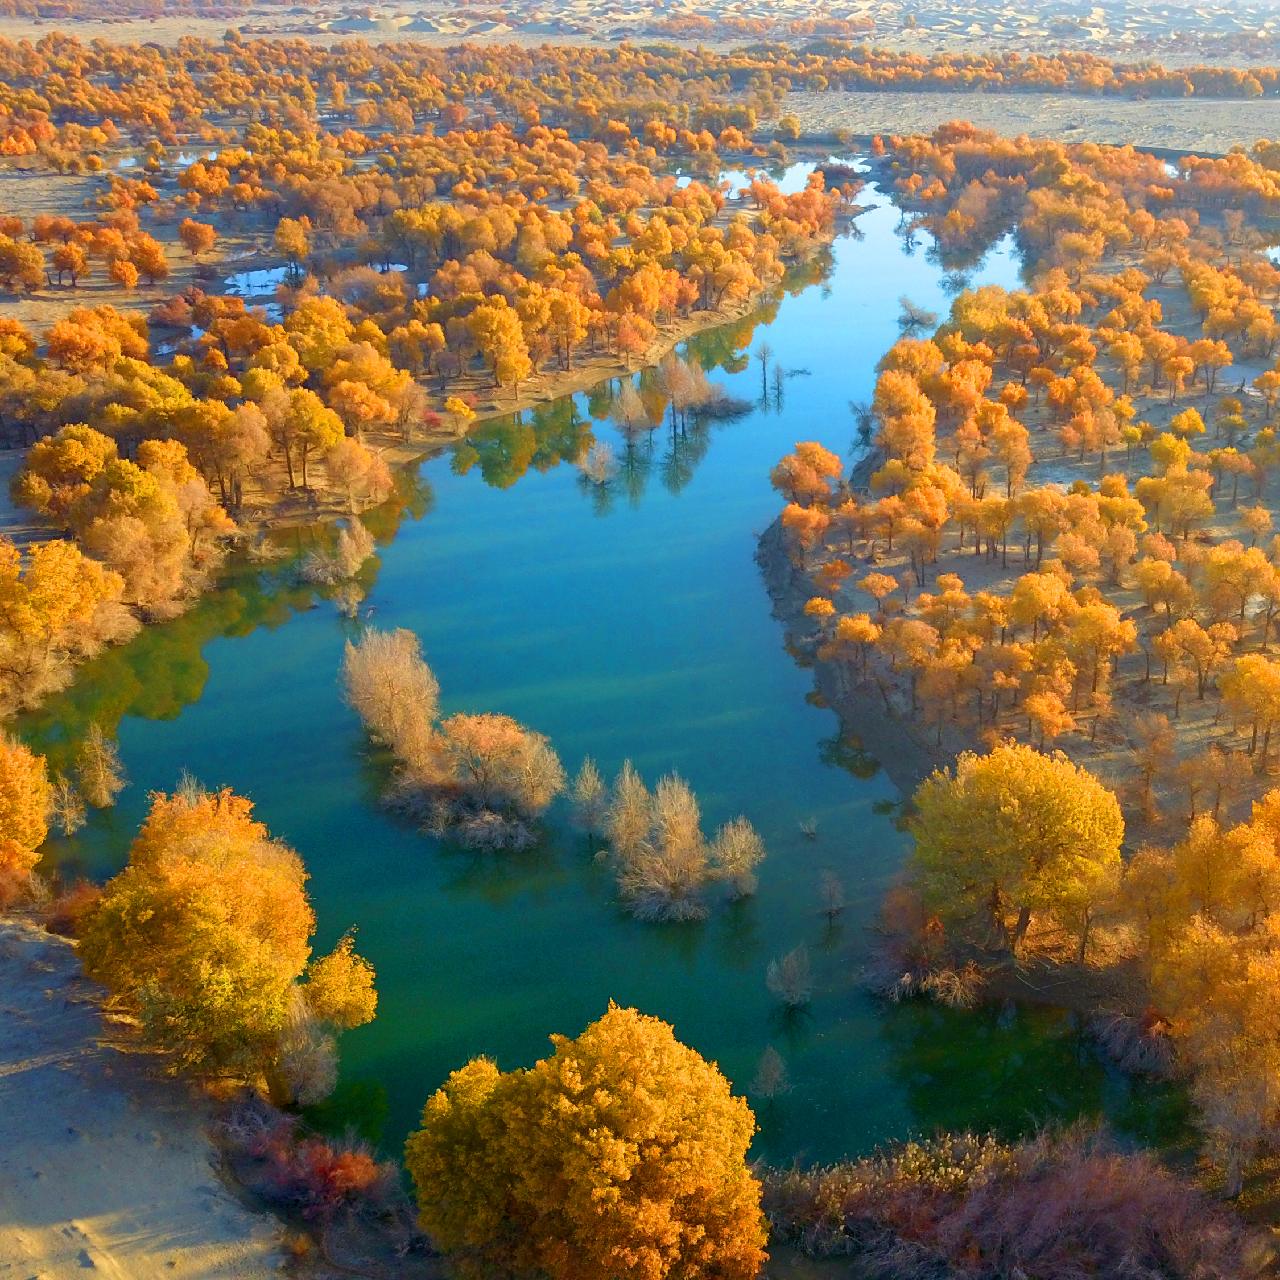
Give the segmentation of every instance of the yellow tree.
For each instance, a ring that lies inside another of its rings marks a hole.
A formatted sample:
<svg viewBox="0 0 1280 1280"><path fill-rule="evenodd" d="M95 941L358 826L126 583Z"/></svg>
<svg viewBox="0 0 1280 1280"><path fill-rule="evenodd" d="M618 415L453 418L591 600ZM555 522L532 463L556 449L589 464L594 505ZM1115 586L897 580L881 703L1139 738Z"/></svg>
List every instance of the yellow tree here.
<svg viewBox="0 0 1280 1280"><path fill-rule="evenodd" d="M914 875L927 901L945 917L961 922L985 915L989 937L1017 949L1036 910L1044 911L1078 934L1080 959L1085 957L1095 904L1118 884L1124 824L1115 795L1094 777L1058 752L1048 756L1023 745L1004 743L985 756L963 753L952 771L937 771L916 790L909 828L916 841L912 862ZM1009 912L1017 915L1011 932Z"/></svg>
<svg viewBox="0 0 1280 1280"><path fill-rule="evenodd" d="M324 453L331 449L346 436L342 420L335 411L325 406L315 393L305 388L296 388L290 392L276 391L264 398L262 407L266 417L268 431L273 441L281 450L285 460L291 488L295 481L294 465L295 457L300 461L302 487L307 488L307 462L311 453L317 451Z"/></svg>
<svg viewBox="0 0 1280 1280"><path fill-rule="evenodd" d="M251 817L251 803L225 790L215 795L192 790L153 795L151 812L131 849L128 866L106 886L103 899L88 918L80 947L87 973L138 1012L147 1037L172 1053L175 1064L244 1075L267 1067L277 1055L294 997L307 995L295 985L307 969L314 918L304 887L306 876L300 858ZM371 972L341 945L336 955L312 968L318 1007L312 1013L338 1026L355 1025L372 1017Z"/></svg>
<svg viewBox="0 0 1280 1280"><path fill-rule="evenodd" d="M52 795L44 757L36 755L20 742L0 732L0 870L29 871L39 859L38 850L48 835L47 816L51 807Z"/></svg>
<svg viewBox="0 0 1280 1280"><path fill-rule="evenodd" d="M467 325L476 344L495 376L497 386L509 383L514 387L533 370L524 337L519 314L500 295L493 300L476 307L467 318Z"/></svg>
<svg viewBox="0 0 1280 1280"><path fill-rule="evenodd" d="M310 372L324 372L332 365L340 349L351 340L354 328L341 301L327 295L306 297L285 322L285 329L302 365Z"/></svg>
<svg viewBox="0 0 1280 1280"><path fill-rule="evenodd" d="M1280 1117L1280 955L1273 924L1255 936L1238 937L1220 928L1205 916L1196 915L1174 939L1154 972L1154 991L1162 1007L1171 1014L1180 1049L1193 1071L1192 1093L1200 1111L1211 1154L1226 1172L1226 1194L1238 1195L1242 1187L1244 1167Z"/></svg>
<svg viewBox="0 0 1280 1280"><path fill-rule="evenodd" d="M608 1013L575 1040L553 1035L554 1054L529 1069L503 1073L488 1059L476 1059L453 1074L424 1107L422 1127L406 1143L406 1165L414 1181L422 1224L468 1276L513 1276L538 1274L557 1280L662 1280L666 1277L716 1276L726 1280L753 1280L765 1259L766 1226L759 1202L761 1190L745 1161L756 1123L744 1099L734 1098L720 1071L675 1039L670 1025L611 1004Z"/></svg>
<svg viewBox="0 0 1280 1280"><path fill-rule="evenodd" d="M824 660L836 660L852 665L855 655L861 675L865 679L869 647L879 639L882 629L864 613L838 618L832 639L818 650L818 656Z"/></svg>
<svg viewBox="0 0 1280 1280"><path fill-rule="evenodd" d="M277 253L286 258L290 265L290 274L296 274L298 265L310 251L309 233L311 228L308 218L296 219L282 218L277 226L274 238L274 246Z"/></svg>
<svg viewBox="0 0 1280 1280"><path fill-rule="evenodd" d="M794 451L781 459L770 472L770 484L791 503L808 506L816 502L826 504L834 495L834 485L842 475L843 465L838 455L815 442L801 442L796 444Z"/></svg>
<svg viewBox="0 0 1280 1280"><path fill-rule="evenodd" d="M1252 732L1249 754L1255 754L1260 730L1264 733L1261 757L1256 768L1261 773L1265 768L1272 726L1280 714L1280 665L1261 654L1254 653L1238 656L1233 666L1219 677L1218 686L1228 707L1238 722L1250 723Z"/></svg>

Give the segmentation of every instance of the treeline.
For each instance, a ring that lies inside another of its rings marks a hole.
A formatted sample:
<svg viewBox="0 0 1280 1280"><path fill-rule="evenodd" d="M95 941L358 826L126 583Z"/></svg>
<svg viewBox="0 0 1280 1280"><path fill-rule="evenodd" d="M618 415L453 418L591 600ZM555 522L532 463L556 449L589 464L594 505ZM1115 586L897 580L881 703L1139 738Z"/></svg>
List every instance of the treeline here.
<svg viewBox="0 0 1280 1280"><path fill-rule="evenodd" d="M927 990L954 1004L971 1003L982 991L984 971L972 958L1011 953L1026 958L1069 941L1080 964L1092 944L1100 967L1137 957L1149 985L1151 1005L1141 1017L1112 1010L1095 1017L1091 1026L1106 1050L1132 1074L1188 1077L1210 1156L1223 1171L1227 1196L1237 1196L1252 1159L1275 1144L1280 1111L1273 1100L1280 1050L1273 1007L1277 964L1275 903L1280 881L1280 792L1270 791L1254 804L1251 819L1234 825L1210 812L1193 819L1185 837L1167 849L1147 844L1121 859L1125 828L1116 797L1092 775L1061 756L1006 742L984 755L962 754L953 769L938 771L916 790L907 824L915 843L903 886L890 895L884 912L889 947L869 973L871 986L897 1001Z"/></svg>
<svg viewBox="0 0 1280 1280"><path fill-rule="evenodd" d="M197 131L218 117L252 119L275 112L291 127L324 108L362 127L381 122L408 132L427 121L455 128L469 114L468 101L495 118L564 126L585 137L617 120L638 132L650 120L717 132L729 125L754 130L758 119L777 117L791 89L815 91L896 89L1070 92L1090 95L1255 97L1278 92L1277 68L1188 67L1168 70L1154 63L1123 63L1081 52L1043 55L894 52L829 37L799 48L764 41L729 52L621 42L616 48L463 44L450 50L402 42L371 46L363 40L340 41L328 49L301 39L245 39L230 31L221 43L187 37L172 48L81 41L55 32L35 43L0 41L0 110L37 143L31 128L111 121L118 127L173 143L183 129Z"/></svg>
<svg viewBox="0 0 1280 1280"><path fill-rule="evenodd" d="M1258 228L1244 222L1272 217L1280 207L1280 147L1265 139L1218 159L1180 158L1172 174L1156 157L1133 148L1086 144L1069 147L1050 140L1007 139L963 121L953 121L929 135L874 140L873 155L882 156L900 200L937 239L944 256L968 262L1007 231L1014 230L1023 249L1045 265L1084 266L1118 250L1138 248L1147 255L1157 284L1188 255L1220 261L1247 287L1258 288L1257 274L1274 291ZM1214 222L1200 229L1201 214Z"/></svg>

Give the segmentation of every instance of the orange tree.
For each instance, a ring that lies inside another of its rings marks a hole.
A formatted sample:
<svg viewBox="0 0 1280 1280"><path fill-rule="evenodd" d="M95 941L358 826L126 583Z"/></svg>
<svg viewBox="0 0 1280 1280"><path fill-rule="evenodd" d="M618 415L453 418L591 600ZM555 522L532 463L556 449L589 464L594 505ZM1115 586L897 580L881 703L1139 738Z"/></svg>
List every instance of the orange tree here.
<svg viewBox="0 0 1280 1280"><path fill-rule="evenodd" d="M477 1276L545 1275L556 1280L646 1280L713 1275L729 1280L752 1280L765 1259L766 1224L760 1208L760 1187L744 1161L755 1127L753 1113L714 1066L676 1040L669 1024L611 1004L608 1013L575 1040L552 1035L555 1053L528 1070L501 1073L491 1061L479 1058L452 1074L423 1110L423 1126L406 1144L406 1163L415 1183L423 1226L448 1249L465 1272Z"/></svg>

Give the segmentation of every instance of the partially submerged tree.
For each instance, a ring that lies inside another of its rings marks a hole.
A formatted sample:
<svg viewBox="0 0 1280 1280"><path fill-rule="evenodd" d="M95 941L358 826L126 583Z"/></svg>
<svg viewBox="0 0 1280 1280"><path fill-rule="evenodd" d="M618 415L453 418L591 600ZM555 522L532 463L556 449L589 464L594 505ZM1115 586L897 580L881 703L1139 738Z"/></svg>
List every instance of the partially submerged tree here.
<svg viewBox="0 0 1280 1280"><path fill-rule="evenodd" d="M583 763L571 787L572 819L575 825L586 832L591 839L604 830L608 809L608 790L593 760L589 756Z"/></svg>
<svg viewBox="0 0 1280 1280"><path fill-rule="evenodd" d="M771 1101L776 1097L792 1090L785 1061L773 1046L769 1045L763 1051L757 1065L757 1070L750 1089L753 1095Z"/></svg>
<svg viewBox="0 0 1280 1280"><path fill-rule="evenodd" d="M500 714L457 714L437 724L439 686L422 655L418 638L406 630L384 633L368 628L357 643L347 642L343 672L347 700L360 714L371 736L389 747L401 765L390 792L392 803L426 822L436 834L451 834L472 848L527 848L535 841L531 826L565 788L565 773L547 738Z"/></svg>
<svg viewBox="0 0 1280 1280"><path fill-rule="evenodd" d="M812 978L807 947L802 944L779 959L771 960L766 973L766 984L770 992L791 1008L798 1008L809 1003L812 996Z"/></svg>
<svg viewBox="0 0 1280 1280"><path fill-rule="evenodd" d="M708 910L703 891L713 879L728 881L735 898L755 892L755 868L766 854L763 843L746 818L739 817L721 827L709 846L702 832L699 805L690 787L675 773L663 777L652 796L628 760L615 781L605 823L612 861L621 896L630 911L640 919L681 921L705 918Z"/></svg>

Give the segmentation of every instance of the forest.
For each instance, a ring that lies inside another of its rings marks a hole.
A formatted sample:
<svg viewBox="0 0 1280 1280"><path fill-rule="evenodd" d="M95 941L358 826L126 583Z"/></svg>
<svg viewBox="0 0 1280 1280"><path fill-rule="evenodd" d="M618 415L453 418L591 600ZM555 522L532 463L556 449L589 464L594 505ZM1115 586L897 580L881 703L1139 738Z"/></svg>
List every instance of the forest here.
<svg viewBox="0 0 1280 1280"><path fill-rule="evenodd" d="M0 217L0 431L22 455L10 496L34 534L0 538L0 717L30 716L106 654L208 607L251 629L279 603L219 597L235 569L280 562L280 529L305 530L281 580L334 602L344 637L333 700L359 720L366 802L478 865L532 857L564 827L609 888L600 903L656 937L733 920L767 889L775 837L722 799L644 761L641 726L624 724L618 772L578 755L571 775L550 736L448 681L415 632L362 610L381 527L411 508L403 466L451 444L451 469L499 488L565 463L602 514L654 433L671 433L668 490L678 497L717 424L753 409L707 376L723 325L748 349L761 314L816 280L838 236L855 239L869 182L894 204L897 236L957 282L944 318L902 296L897 340L879 355L872 396L850 405L851 455L802 439L768 473L780 507L756 554L791 656L815 676L810 701L856 731L872 709L930 763L894 810L910 852L880 905L860 985L885 1007L931 1001L955 1011L1050 990L1137 1091L1171 1080L1190 1102L1198 1149L1170 1156L1081 1123L1018 1137L937 1132L830 1165L764 1163L751 1148L792 1084L771 1042L746 1093L663 1019L611 999L587 1026L550 1027L552 1053L516 1066L481 1054L420 1086L425 1105L399 1165L362 1138L317 1123L340 1081L338 1038L374 1022L378 982L352 928L324 955L304 859L257 816L251 794L184 775L149 798L123 865L103 882L60 875L44 854L110 812L129 782L113 716L87 717L49 752L0 734L0 904L73 941L86 973L158 1066L226 1100L220 1145L231 1172L326 1261L340 1222L462 1276L756 1276L776 1257L857 1258L881 1275L1234 1276L1274 1270L1270 1225L1280 1127L1280 790L1272 732L1280 722L1280 537L1272 517L1280 390L1280 271L1269 254L1280 209L1280 146L1264 139L1220 157L1165 161L1132 148L1001 137L957 120L926 136L802 139L787 92L895 88L1250 98L1280 92L1275 69L1132 67L1088 55L925 57L824 39L807 48L423 46L243 39L176 45L0 41L0 158L32 196ZM817 986L803 940L761 973L780 1026L801 1021ZM733 369L759 362L761 402L784 417L784 370L763 338ZM1024 287L964 283L995 245L1016 250ZM623 467L589 423L546 404L590 388L590 420L620 432ZM824 870L812 914L833 926L846 908L846 885ZM785 192L778 168L805 148L811 173ZM256 271L270 282L247 298L231 282Z"/></svg>

